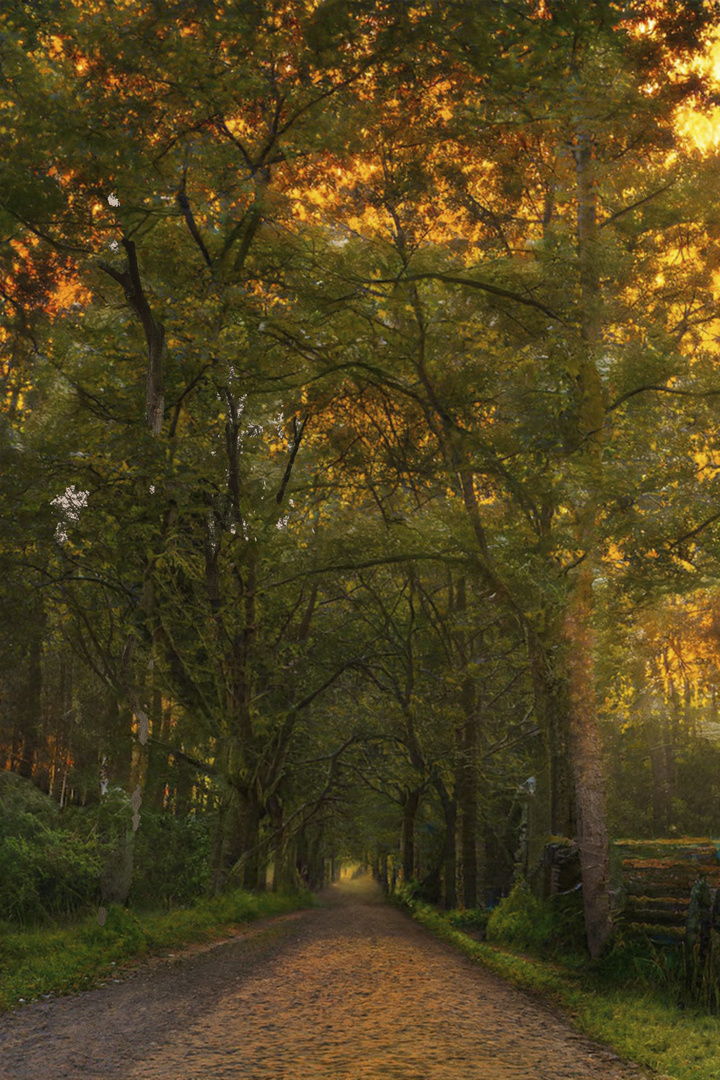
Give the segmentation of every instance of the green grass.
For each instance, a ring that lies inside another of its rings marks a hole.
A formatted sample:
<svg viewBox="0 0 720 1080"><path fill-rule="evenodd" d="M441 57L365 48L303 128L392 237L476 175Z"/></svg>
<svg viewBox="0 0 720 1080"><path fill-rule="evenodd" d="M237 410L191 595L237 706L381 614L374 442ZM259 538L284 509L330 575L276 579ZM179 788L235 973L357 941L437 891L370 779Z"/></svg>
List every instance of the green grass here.
<svg viewBox="0 0 720 1080"><path fill-rule="evenodd" d="M672 1000L671 994L654 987L644 991L636 987L617 985L589 964L580 967L576 960L570 965L526 955L503 946L477 942L452 926L447 916L425 905L415 904L412 908L413 917L432 932L507 981L559 1008L567 1015L576 1029L611 1047L624 1058L661 1075L668 1080L717 1080L720 1075L720 1020L691 1008L682 1008Z"/></svg>
<svg viewBox="0 0 720 1080"><path fill-rule="evenodd" d="M0 1012L42 996L65 994L87 989L116 974L128 960L199 941L208 941L222 937L230 927L256 919L315 905L312 894L252 894L237 891L200 901L193 906L159 914L147 913L137 914L121 907L110 907L104 927L99 926L95 915L58 928L19 929L8 923L0 924Z"/></svg>

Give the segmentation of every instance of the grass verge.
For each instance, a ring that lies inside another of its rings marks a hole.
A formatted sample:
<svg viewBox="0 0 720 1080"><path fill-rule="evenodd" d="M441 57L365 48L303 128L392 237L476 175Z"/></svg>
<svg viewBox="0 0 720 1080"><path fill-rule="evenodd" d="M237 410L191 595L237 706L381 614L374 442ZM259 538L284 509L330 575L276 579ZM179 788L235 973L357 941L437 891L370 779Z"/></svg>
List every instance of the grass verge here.
<svg viewBox="0 0 720 1080"><path fill-rule="evenodd" d="M99 926L95 915L69 925L53 928L19 929L6 922L0 926L0 1013L29 1000L85 990L116 974L124 961L188 944L221 938L230 927L253 920L316 905L315 897L309 893L281 894L277 893L255 894L235 891L210 899L203 899L193 906L159 914L147 913L137 914L123 907L110 906L104 926Z"/></svg>
<svg viewBox="0 0 720 1080"><path fill-rule="evenodd" d="M717 1080L720 1075L720 1019L676 1004L670 995L656 989L644 992L634 987L613 985L588 965L580 968L525 955L500 946L477 941L454 927L446 915L428 906L416 903L409 906L413 917L436 935L520 989L530 992L563 1011L576 1029L596 1040L610 1046L622 1057L660 1075L666 1080Z"/></svg>

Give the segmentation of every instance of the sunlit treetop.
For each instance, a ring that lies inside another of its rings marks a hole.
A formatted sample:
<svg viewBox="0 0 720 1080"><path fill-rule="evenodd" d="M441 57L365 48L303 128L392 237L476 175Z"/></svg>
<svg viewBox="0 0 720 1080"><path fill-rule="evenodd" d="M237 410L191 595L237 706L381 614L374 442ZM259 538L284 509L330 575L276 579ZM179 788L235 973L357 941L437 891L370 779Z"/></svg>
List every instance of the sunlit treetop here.
<svg viewBox="0 0 720 1080"><path fill-rule="evenodd" d="M575 116L593 125L597 162L613 163L612 184L597 183L600 214L613 223L634 203L643 204L673 144L668 112L640 94L653 69L661 83L672 56L689 50L707 30L707 7L668 11L661 5L633 5L630 13L612 4L536 3L489 9L454 3L441 11L386 2L345 4L165 5L70 5L35 27L24 62L34 63L36 85L11 95L26 118L34 106L35 128L17 141L15 153L44 159L25 203L16 183L6 205L20 226L35 228L45 244L91 254L124 232L139 239L171 232L202 265L177 199L180 193L189 202L215 275L232 276L241 251L248 294L280 295L279 281L264 281L252 254L260 240L279 245L309 225L338 243L359 238L379 239L401 259L444 245L447 262L469 265L488 260L515 260L517 273L534 275L542 245L551 234L559 256L572 257ZM641 61L618 72L625 45L634 40ZM275 232L251 233L246 215L252 211ZM108 206L108 192L117 192L120 210ZM47 206L34 224L29 207ZM48 92L48 120L38 104ZM60 116L73 117L63 129Z"/></svg>
<svg viewBox="0 0 720 1080"><path fill-rule="evenodd" d="M632 660L616 676L608 688L603 709L627 727L646 721L649 713L662 714L680 700L684 701L687 710L674 718L692 724L694 710L715 701L720 688L718 677L719 660L717 639L718 619L715 599L704 590L681 597L665 597L644 608L624 631ZM639 702L644 703L644 709L638 710Z"/></svg>

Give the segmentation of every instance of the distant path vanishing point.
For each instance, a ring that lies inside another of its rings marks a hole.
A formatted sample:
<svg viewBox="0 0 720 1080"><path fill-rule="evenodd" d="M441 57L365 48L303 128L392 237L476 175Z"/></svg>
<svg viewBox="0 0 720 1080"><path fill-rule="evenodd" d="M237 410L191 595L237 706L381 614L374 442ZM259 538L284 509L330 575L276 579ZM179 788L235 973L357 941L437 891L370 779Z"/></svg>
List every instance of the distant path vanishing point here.
<svg viewBox="0 0 720 1080"><path fill-rule="evenodd" d="M0 1018L0 1080L315 1080L623 1080L638 1079L638 1069L622 1063L613 1053L577 1034L552 1011L514 989L435 938L401 912L383 903L374 883L360 880L331 888L327 907L271 919L248 927L224 944L185 949L172 960L143 962L130 978L75 996L30 1005Z"/></svg>

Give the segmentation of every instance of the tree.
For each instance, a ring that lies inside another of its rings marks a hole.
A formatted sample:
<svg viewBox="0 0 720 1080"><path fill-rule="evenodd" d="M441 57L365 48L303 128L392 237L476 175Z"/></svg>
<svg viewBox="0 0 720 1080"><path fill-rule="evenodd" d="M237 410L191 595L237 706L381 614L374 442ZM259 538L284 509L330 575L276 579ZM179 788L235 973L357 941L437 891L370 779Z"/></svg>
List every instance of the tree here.
<svg viewBox="0 0 720 1080"><path fill-rule="evenodd" d="M4 88L17 118L9 138L36 170L29 188L11 168L2 212L18 233L6 247L14 358L4 374L13 418L7 441L15 483L23 467L13 439L22 433L30 460L52 477L46 503L60 495L75 508L64 539L44 533L35 567L66 636L105 686L132 706L140 737L129 770L155 790L170 758L221 790L214 858L216 884L241 865L247 883L260 881L272 837L289 852L291 820L314 832L302 858L318 867L322 817L343 782L342 745L355 734L339 723L333 744L302 726L342 686L357 687L361 672L392 707L393 765L405 808L405 870L415 869L415 815L436 796L445 814L445 892L454 888L451 845L458 812L464 901L477 901L481 762L516 729L520 740L534 728L508 708L501 689L517 673L519 701L529 674L549 762L548 832L579 834L589 950L598 955L609 935L607 844L593 667L597 596L618 589L629 563L662 553L652 587L677 580L698 537L711 535L714 484L700 479L686 401L708 404L710 356L692 356L714 311L712 272L694 253L714 248L716 227L701 205L673 123L674 108L705 90L690 64L713 13L692 3L656 12L562 2L408 9L403 5L322 5L308 12L270 2L236 11L130 7L112 17L99 10L75 27L72 12L11 12L10 54L31 76ZM28 303L20 303L25 265L42 311L60 313L47 273L63 274L82 307L44 325L41 348L28 353ZM423 708L438 694L417 665L443 642L441 723L417 736ZM392 612L367 571L372 567L406 567ZM362 632L381 610L389 660L377 658ZM303 801L294 769L316 757L330 763L311 772L314 797ZM364 515L366 555L342 535L351 514ZM358 617L338 658L339 615L350 610ZM37 387L33 412L17 413L27 383ZM344 572L354 575L352 603L338 585ZM647 504L660 483L660 510Z"/></svg>
<svg viewBox="0 0 720 1080"><path fill-rule="evenodd" d="M665 92L646 93L648 80L657 76L662 47L637 45L637 27L603 4L580 7L561 4L502 27L501 62L490 75L484 49L464 55L464 109L473 109L473 131L486 131L482 164L474 157L459 181L447 165L448 151L422 114L413 134L432 149L421 165L401 123L407 119L403 106L376 125L367 155L365 213L361 219L339 200L336 214L364 236L365 274L355 273L354 311L363 310L367 332L353 345L353 379L359 399L380 383L393 404L388 412L386 467L394 467L400 484L410 472L415 486L426 481L427 440L442 466L432 479L465 515L464 542L478 579L514 615L525 634L553 769L552 826L569 832L574 803L582 861L589 949L597 956L610 933L606 830L592 668L593 583L616 524L616 505L631 472L643 468L636 456L637 431L629 431L616 410L634 394L687 368L681 333L672 333L678 313L675 297L647 270L666 265L677 243L676 225L689 206L669 194L679 180L667 151L673 137L665 105L689 90L676 79ZM467 258L452 256L449 241L458 230L457 206L471 205L477 228ZM329 265L323 294L314 299L328 311L348 282L347 271ZM397 439L397 414L412 414L411 430L424 432L414 455ZM467 174L491 176L484 207L473 201ZM642 190L627 199L629 176L636 186L640 161L645 167ZM468 12L464 30L487 33L484 11L476 24ZM474 150L472 138L458 122L454 138ZM426 203L431 185L441 193L430 218ZM328 298L327 279L334 269L336 295ZM644 309L637 304L637 278L643 282ZM706 288L696 274L683 288ZM573 785L562 775L569 764Z"/></svg>

